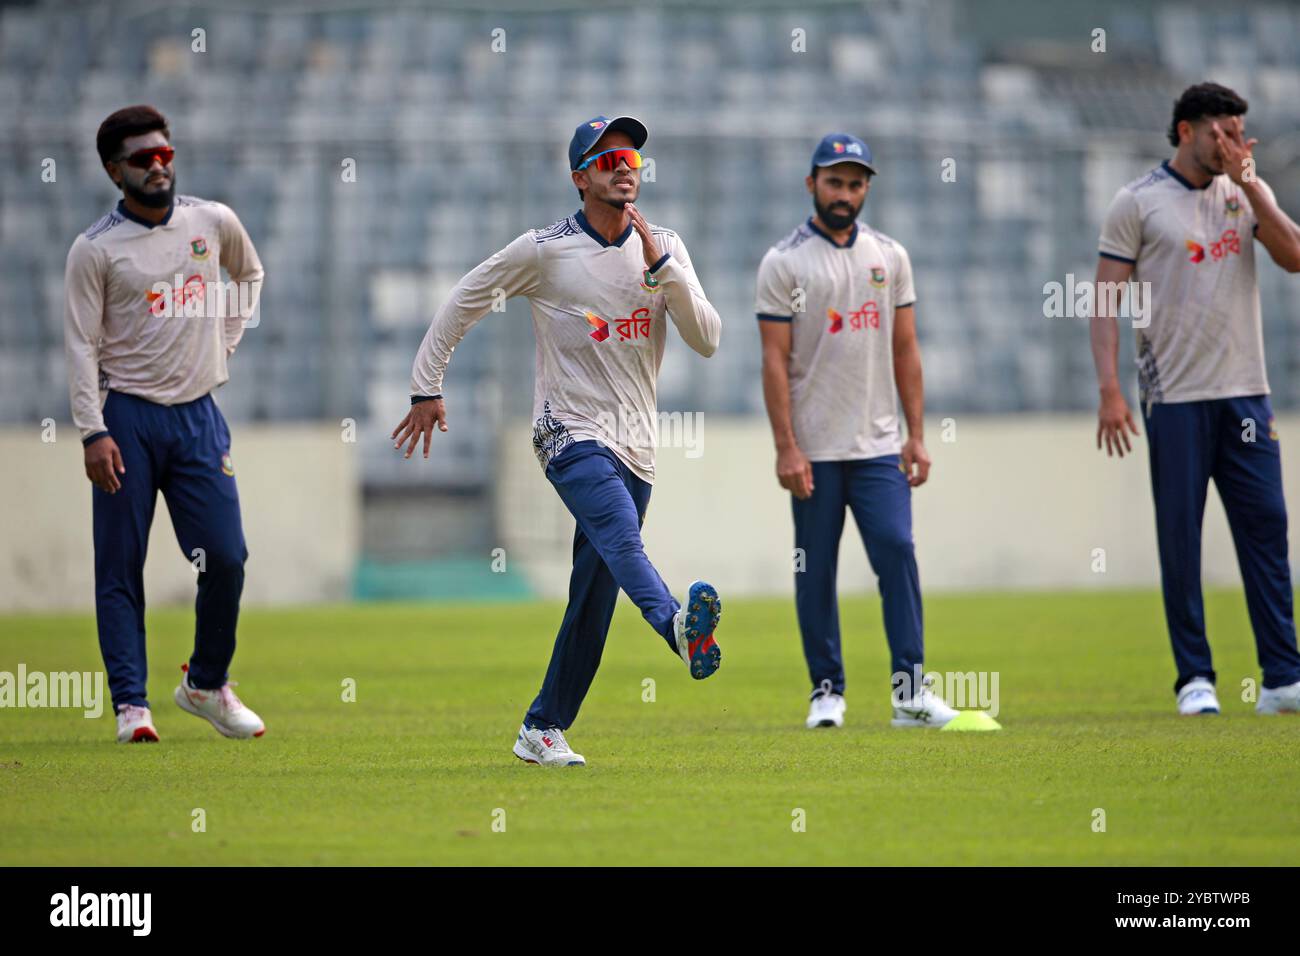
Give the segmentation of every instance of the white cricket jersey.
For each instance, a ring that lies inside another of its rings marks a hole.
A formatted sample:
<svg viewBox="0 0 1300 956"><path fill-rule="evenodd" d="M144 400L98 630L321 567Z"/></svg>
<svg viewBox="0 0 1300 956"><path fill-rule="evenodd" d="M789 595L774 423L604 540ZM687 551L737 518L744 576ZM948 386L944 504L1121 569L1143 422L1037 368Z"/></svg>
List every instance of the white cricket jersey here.
<svg viewBox="0 0 1300 956"><path fill-rule="evenodd" d="M158 225L146 224L130 214L122 203L75 240L67 257L65 291L65 345L73 419L83 439L106 432L101 410L109 389L168 405L198 399L228 380L227 358L233 353L256 306L264 273L254 246L233 211L224 204L178 195L167 219ZM246 296L219 297L222 266L236 283L245 283Z"/></svg>
<svg viewBox="0 0 1300 956"><path fill-rule="evenodd" d="M1149 327L1136 329L1139 386L1142 404L1173 403L1268 394L1253 237L1257 219L1244 193L1225 175L1214 176L1204 188L1193 187L1166 162L1118 190L1104 219L1099 245L1101 255L1134 264L1133 281L1150 283Z"/></svg>
<svg viewBox="0 0 1300 956"><path fill-rule="evenodd" d="M719 343L722 320L703 292L682 241L672 230L650 226L662 256L654 269L646 269L643 243L631 226L612 244L593 230L580 211L549 226L524 233L461 279L433 318L412 367L412 395L442 394L444 373L456 344L502 297L524 296L530 300L536 347L533 447L542 467L576 440L598 440L611 449L640 479L653 483L657 431L656 386L670 317L687 344L702 356L712 355Z"/></svg>
<svg viewBox="0 0 1300 956"><path fill-rule="evenodd" d="M909 256L901 244L859 221L845 246L840 246L808 220L766 253L758 270L756 309L760 321L785 321L793 323L789 373L792 425L799 448L812 461L856 460L899 453L901 445L893 355L894 310L916 302Z"/></svg>

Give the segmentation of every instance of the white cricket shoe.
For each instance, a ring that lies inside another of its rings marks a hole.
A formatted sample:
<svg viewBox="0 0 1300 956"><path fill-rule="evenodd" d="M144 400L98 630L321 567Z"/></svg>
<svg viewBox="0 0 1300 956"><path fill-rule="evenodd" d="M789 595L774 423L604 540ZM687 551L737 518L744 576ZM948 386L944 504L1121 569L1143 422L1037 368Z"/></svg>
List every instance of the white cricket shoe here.
<svg viewBox="0 0 1300 956"><path fill-rule="evenodd" d="M265 730L264 724L259 716L243 704L233 691L233 683L228 682L219 689L204 690L191 687L187 674L174 692L175 702L184 710L191 714L208 720L219 733L230 738L251 738L263 736Z"/></svg>
<svg viewBox="0 0 1300 956"><path fill-rule="evenodd" d="M159 742L159 737L153 722L150 708L134 705L125 705L117 713L117 739L118 743Z"/></svg>
<svg viewBox="0 0 1300 956"><path fill-rule="evenodd" d="M585 760L582 755L572 751L561 729L555 727L543 729L531 729L522 724L513 747L515 756L528 763L544 766L585 766Z"/></svg>
<svg viewBox="0 0 1300 956"><path fill-rule="evenodd" d="M900 701L892 694L893 713L890 725L896 728L927 727L940 728L957 716L958 712L930 690L932 679L925 679L921 691L909 699Z"/></svg>
<svg viewBox="0 0 1300 956"><path fill-rule="evenodd" d="M846 703L843 695L831 691L831 682L825 679L812 699L806 725L808 729L824 727L842 727L846 708Z"/></svg>
<svg viewBox="0 0 1300 956"><path fill-rule="evenodd" d="M1214 684L1204 677L1198 677L1192 679L1180 689L1177 695L1177 703L1179 714L1184 716L1221 713Z"/></svg>
<svg viewBox="0 0 1300 956"><path fill-rule="evenodd" d="M1257 714L1266 715L1272 715L1300 712L1300 681L1283 687L1270 689L1266 688L1262 689L1256 708Z"/></svg>

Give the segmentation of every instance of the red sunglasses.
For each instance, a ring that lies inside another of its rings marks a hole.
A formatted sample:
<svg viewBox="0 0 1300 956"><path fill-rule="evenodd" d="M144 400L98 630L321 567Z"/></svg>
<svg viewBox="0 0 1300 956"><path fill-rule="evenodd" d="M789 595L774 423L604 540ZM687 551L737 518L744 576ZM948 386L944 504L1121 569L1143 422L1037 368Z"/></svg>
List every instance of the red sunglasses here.
<svg viewBox="0 0 1300 956"><path fill-rule="evenodd" d="M600 152L590 157L575 168L579 170L583 170L592 165L602 172L607 172L615 170L620 162L626 162L630 169L639 169L642 165L642 156L635 148L615 148Z"/></svg>
<svg viewBox="0 0 1300 956"><path fill-rule="evenodd" d="M176 150L170 146L161 146L142 149L120 158L119 161L138 169L146 170L150 169L155 161L166 167L172 163Z"/></svg>

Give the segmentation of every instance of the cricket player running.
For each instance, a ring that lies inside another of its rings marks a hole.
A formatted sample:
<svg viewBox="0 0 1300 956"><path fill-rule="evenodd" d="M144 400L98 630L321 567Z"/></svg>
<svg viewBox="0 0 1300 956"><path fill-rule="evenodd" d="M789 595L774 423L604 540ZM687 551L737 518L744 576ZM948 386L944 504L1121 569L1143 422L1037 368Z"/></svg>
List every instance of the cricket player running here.
<svg viewBox="0 0 1300 956"><path fill-rule="evenodd" d="M1200 577L1202 522L1209 480L1214 481L1226 511L1237 552L1264 682L1256 712L1270 714L1300 710L1300 654L1297 650L1279 445L1268 395L1253 236L1287 272L1300 272L1300 228L1279 208L1269 187L1254 175L1253 140L1244 140L1245 101L1229 88L1205 82L1185 90L1175 104L1169 136L1175 155L1120 189L1107 212L1100 237L1097 283L1150 283L1146 314L1136 330L1139 395L1147 433L1166 618L1177 670L1176 697L1179 714L1218 714L1215 675L1206 634ZM1100 385L1098 447L1123 457L1138 432L1117 375L1118 327L1112 304L1102 294L1091 325L1091 342Z"/></svg>
<svg viewBox="0 0 1300 956"><path fill-rule="evenodd" d="M227 674L234 650L246 555L227 424L209 393L228 379L227 364L255 307L264 272L251 241L234 213L223 204L175 194L174 150L165 118L150 106L132 106L113 113L100 126L95 144L106 172L123 193L121 202L74 241L66 265L65 343L73 420L83 439L85 472L92 484L97 630L117 719L119 742L159 740L147 699L143 575L148 539L158 492L164 495L182 552L198 569L194 652L174 696L181 709L207 720L225 737L260 737L265 725L233 692ZM219 287L221 266L245 295L230 303L227 287Z"/></svg>
<svg viewBox="0 0 1300 956"><path fill-rule="evenodd" d="M636 208L646 127L633 117L598 117L579 125L568 148L571 176L584 208L548 226L526 232L463 277L434 317L413 365L411 409L391 436L409 459L421 437L426 459L434 429L448 430L442 380L454 347L500 296L529 298L537 347L533 446L542 468L576 521L569 600L541 689L525 717L512 750L522 761L547 766L584 766L565 738L597 671L620 587L630 597L648 623L699 680L716 672L722 655L713 635L722 609L714 587L696 580L679 606L645 553L640 533L654 478L656 381L665 346L668 315L690 348L707 358L718 346L722 321L700 286L683 243L674 232L648 223Z"/></svg>
<svg viewBox="0 0 1300 956"><path fill-rule="evenodd" d="M756 307L763 349L763 389L776 444L778 481L791 492L796 548L805 565L795 573L796 609L813 690L807 728L843 726L845 683L836 590L837 560L846 507L852 512L879 583L892 670L893 727L940 727L958 714L921 680L923 657L922 602L911 527L911 490L927 481L931 463L923 441L923 391L921 358L915 330L915 296L909 257L901 244L857 220L876 172L868 146L855 136L833 132L818 144L806 182L815 214L767 252L758 269ZM896 394L901 395L909 436L901 439Z"/></svg>

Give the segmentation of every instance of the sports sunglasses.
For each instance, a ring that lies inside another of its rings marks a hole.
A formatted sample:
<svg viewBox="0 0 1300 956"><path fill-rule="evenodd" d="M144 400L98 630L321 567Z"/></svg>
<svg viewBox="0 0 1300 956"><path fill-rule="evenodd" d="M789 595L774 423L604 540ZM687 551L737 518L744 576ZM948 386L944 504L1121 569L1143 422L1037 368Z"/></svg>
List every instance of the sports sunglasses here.
<svg viewBox="0 0 1300 956"><path fill-rule="evenodd" d="M576 170L582 170L594 164L597 169L603 172L614 171L621 161L625 161L629 169L639 169L642 165L642 157L638 150L631 148L621 147L603 151L588 158L578 166Z"/></svg>
<svg viewBox="0 0 1300 956"><path fill-rule="evenodd" d="M176 150L170 146L161 146L142 149L125 156L119 158L119 161L137 169L148 170L156 159L164 168L172 163Z"/></svg>

